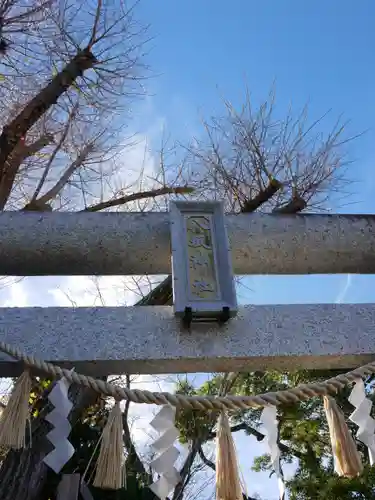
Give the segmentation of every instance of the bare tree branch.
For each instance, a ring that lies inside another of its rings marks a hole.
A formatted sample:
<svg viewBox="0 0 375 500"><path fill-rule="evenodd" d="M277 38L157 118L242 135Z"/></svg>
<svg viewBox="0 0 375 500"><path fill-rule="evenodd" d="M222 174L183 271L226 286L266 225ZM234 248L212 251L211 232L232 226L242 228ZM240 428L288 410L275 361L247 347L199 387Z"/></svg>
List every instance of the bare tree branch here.
<svg viewBox="0 0 375 500"><path fill-rule="evenodd" d="M27 158L35 155L40 152L43 148L50 144L54 142L54 136L51 134L45 134L43 135L33 142L29 144L25 144L25 145L21 152L22 154L22 161Z"/></svg>
<svg viewBox="0 0 375 500"><path fill-rule="evenodd" d="M0 177L0 207L2 199L6 202L13 186L14 179L23 162L28 158L35 155L45 147L53 142L53 136L50 134L46 134L29 144L24 144L24 141L20 141L10 155L6 162L6 170L8 173L9 179L13 180L7 184L2 183Z"/></svg>
<svg viewBox="0 0 375 500"><path fill-rule="evenodd" d="M4 175L5 162L21 139L27 132L43 115L59 98L75 81L86 70L93 67L97 60L90 50L85 49L78 52L75 56L65 67L62 71L58 73L46 87L34 97L10 123L5 125L0 136L0 180Z"/></svg>
<svg viewBox="0 0 375 500"><path fill-rule="evenodd" d="M204 453L201 445L199 445L198 448L198 454L204 464L213 470L216 471L216 467L214 463L206 457Z"/></svg>
<svg viewBox="0 0 375 500"><path fill-rule="evenodd" d="M115 199L102 202L88 207L81 211L88 212L94 212L117 206L125 204L130 202L147 198L154 198L160 196L174 194L189 194L193 192L194 188L189 186L171 187L165 186L161 188L148 191L134 193L132 194Z"/></svg>
<svg viewBox="0 0 375 500"><path fill-rule="evenodd" d="M41 191L49 173L52 165L55 159L57 154L60 150L68 135L73 120L78 110L78 100L69 112L69 115L64 127L63 131L57 144L49 158L31 199L30 202L31 203L35 202L40 192Z"/></svg>
<svg viewBox="0 0 375 500"><path fill-rule="evenodd" d="M122 415L123 428L124 432L123 435L123 439L124 445L128 453L127 460L131 467L144 477L144 479L150 484L152 480L152 477L146 470L143 463L139 457L131 437L128 420L128 416L130 404L130 400L126 400L125 409ZM130 389L130 376L126 373L126 386Z"/></svg>
<svg viewBox="0 0 375 500"><path fill-rule="evenodd" d="M299 212L303 210L307 207L307 202L299 196L297 194L295 197L286 204L281 206L274 209L273 208L273 213L282 214L294 214Z"/></svg>
<svg viewBox="0 0 375 500"><path fill-rule="evenodd" d="M77 157L66 170L60 178L52 188L46 193L39 198L35 203L46 203L55 198L61 191L76 170L83 165L89 154L93 149L93 144L89 142L82 150Z"/></svg>
<svg viewBox="0 0 375 500"><path fill-rule="evenodd" d="M282 184L278 181L276 179L272 179L266 187L258 193L255 197L246 199L242 204L240 201L241 209L241 213L248 213L256 211L260 207L267 202L282 188Z"/></svg>
<svg viewBox="0 0 375 500"><path fill-rule="evenodd" d="M13 170L17 169L22 162L27 158L35 155L45 147L53 142L54 138L52 134L44 134L30 144L26 144L24 140L20 141L17 148L14 150L7 163L7 168Z"/></svg>
<svg viewBox="0 0 375 500"><path fill-rule="evenodd" d="M180 474L181 480L176 486L173 493L172 500L182 500L185 489L191 477L192 471L192 466L197 456L199 443L197 442L193 442L192 447L181 469L180 470Z"/></svg>
<svg viewBox="0 0 375 500"><path fill-rule="evenodd" d="M232 433L234 433L242 430L251 435L255 436L258 441L262 441L265 437L265 435L256 429L255 429L244 422L233 426L230 429ZM290 448L282 443L279 443L280 450L284 453L293 455L297 458L302 459L304 458L304 454L296 450ZM216 432L211 432L209 435L207 440L212 440L216 438Z"/></svg>
<svg viewBox="0 0 375 500"><path fill-rule="evenodd" d="M97 5L96 9L94 22L93 24L92 33L88 44L88 48L91 48L95 42L97 34L98 28L99 23L102 10L102 0L97 0Z"/></svg>
<svg viewBox="0 0 375 500"><path fill-rule="evenodd" d="M12 121L4 126L0 138L0 209L3 209L7 201L13 185L18 169L13 170L6 165L8 159L22 139L30 129L46 112L74 82L86 70L93 67L96 61L95 57L89 50L82 50L70 61L62 71L55 76L49 84L30 101Z"/></svg>
<svg viewBox="0 0 375 500"><path fill-rule="evenodd" d="M198 177L207 196L224 199L227 211L244 212L248 213L257 210L273 211L281 214L298 212L307 208L324 208L328 195L335 192L347 183L345 176L348 163L342 146L356 137L344 138L345 126L339 119L332 130L325 137L320 134L317 128L326 115L308 125L306 107L295 119L290 112L283 121L274 116L274 93L254 111L247 91L244 105L237 111L229 101L224 101L225 115L221 117L214 117L203 123L204 134L198 137L186 148L189 169Z"/></svg>

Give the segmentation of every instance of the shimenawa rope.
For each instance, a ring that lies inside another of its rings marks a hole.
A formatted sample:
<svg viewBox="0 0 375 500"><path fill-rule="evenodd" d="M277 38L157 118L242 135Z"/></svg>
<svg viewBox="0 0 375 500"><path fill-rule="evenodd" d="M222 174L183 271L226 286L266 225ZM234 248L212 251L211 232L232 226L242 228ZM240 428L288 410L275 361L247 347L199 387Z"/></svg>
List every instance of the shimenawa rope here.
<svg viewBox="0 0 375 500"><path fill-rule="evenodd" d="M188 396L163 392L152 392L145 390L132 390L66 369L25 354L20 349L0 341L0 350L21 361L27 366L35 368L55 377L65 377L69 382L84 386L104 395L114 397L117 401L128 400L137 403L162 405L169 404L187 409L206 410L220 410L227 409L231 410L246 409L252 407L263 407L269 405L277 405L302 401L317 396L322 396L334 393L358 379L362 378L375 372L375 361L348 372L319 383L302 384L296 387L287 390L250 396Z"/></svg>

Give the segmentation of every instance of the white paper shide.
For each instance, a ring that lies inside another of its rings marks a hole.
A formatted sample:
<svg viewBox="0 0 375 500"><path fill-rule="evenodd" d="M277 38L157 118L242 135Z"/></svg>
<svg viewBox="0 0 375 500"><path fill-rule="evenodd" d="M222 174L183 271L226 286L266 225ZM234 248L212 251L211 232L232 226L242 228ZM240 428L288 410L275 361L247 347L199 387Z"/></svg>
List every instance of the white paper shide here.
<svg viewBox="0 0 375 500"><path fill-rule="evenodd" d="M357 409L349 416L350 420L358 426L358 430L356 434L356 438L368 447L370 465L372 466L375 461L375 420L370 415L372 403L366 396L365 387L364 383L362 379L357 379L348 400Z"/></svg>
<svg viewBox="0 0 375 500"><path fill-rule="evenodd" d="M149 424L162 435L151 445L157 454L156 458L151 463L151 467L160 477L150 487L154 494L162 500L166 500L167 496L180 481L180 475L174 465L180 453L177 448L173 445L178 437L179 433L174 424L175 418L176 408L166 404Z"/></svg>
<svg viewBox="0 0 375 500"><path fill-rule="evenodd" d="M73 406L68 397L69 382L64 377L55 384L48 397L49 401L53 404L54 409L44 418L52 424L53 428L47 435L48 440L53 444L54 448L43 460L55 473L59 473L64 466L74 454L74 448L68 439L71 430L71 426L68 419L69 414Z"/></svg>
<svg viewBox="0 0 375 500"><path fill-rule="evenodd" d="M277 410L275 406L266 406L262 412L260 419L265 429L267 441L269 448L271 456L271 463L278 479L279 487L279 496L281 500L283 500L285 496L285 487L282 473L280 465L280 452L277 441L278 441L278 433Z"/></svg>

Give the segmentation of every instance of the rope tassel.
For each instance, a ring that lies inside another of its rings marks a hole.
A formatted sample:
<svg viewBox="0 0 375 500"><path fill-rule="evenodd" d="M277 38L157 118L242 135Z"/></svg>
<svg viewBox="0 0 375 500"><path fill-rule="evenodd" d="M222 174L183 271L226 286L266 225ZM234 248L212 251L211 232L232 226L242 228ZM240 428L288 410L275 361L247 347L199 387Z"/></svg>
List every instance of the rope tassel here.
<svg viewBox="0 0 375 500"><path fill-rule="evenodd" d="M216 500L242 500L243 498L238 464L235 447L227 415L224 411L219 415L217 435L216 464Z"/></svg>
<svg viewBox="0 0 375 500"><path fill-rule="evenodd" d="M18 379L14 387L7 405L1 413L0 422L0 445L6 447L17 449L25 448L26 428L27 421L29 420L29 401L32 385L32 381L29 373L26 369Z"/></svg>
<svg viewBox="0 0 375 500"><path fill-rule="evenodd" d="M351 433L345 421L344 414L338 406L334 398L328 396L324 396L324 407L328 424L335 467L335 472L340 476L351 478L358 476L362 473L363 467L360 456Z"/></svg>
<svg viewBox="0 0 375 500"><path fill-rule="evenodd" d="M123 484L122 458L123 454L123 444L122 439L123 429L122 414L119 402L117 400L109 416L103 431L101 442L99 455L96 468L96 475L93 485L99 488L116 490L122 488Z"/></svg>

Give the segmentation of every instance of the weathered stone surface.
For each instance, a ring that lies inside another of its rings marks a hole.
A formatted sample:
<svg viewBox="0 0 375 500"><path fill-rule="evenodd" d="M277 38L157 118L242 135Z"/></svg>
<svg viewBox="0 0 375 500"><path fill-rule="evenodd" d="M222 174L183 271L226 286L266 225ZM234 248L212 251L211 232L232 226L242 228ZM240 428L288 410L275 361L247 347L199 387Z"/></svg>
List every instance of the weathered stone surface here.
<svg viewBox="0 0 375 500"><path fill-rule="evenodd" d="M273 369L290 370L301 368L310 369L351 368L375 359L375 309L372 304L344 305L317 304L309 305L248 306L240 308L238 317L223 326L193 324L191 332L183 330L170 307L86 308L0 308L0 340L18 346L28 354L69 367L75 366L77 370L97 376L110 374L133 373L167 373L190 372L244 371ZM1 356L0 361L0 376L11 376L21 368L6 356Z"/></svg>
<svg viewBox="0 0 375 500"><path fill-rule="evenodd" d="M0 275L124 275L169 274L171 270L169 213L34 213L4 212L0 216ZM239 274L375 273L375 215L283 215L243 214L226 218L231 245L234 273Z"/></svg>

